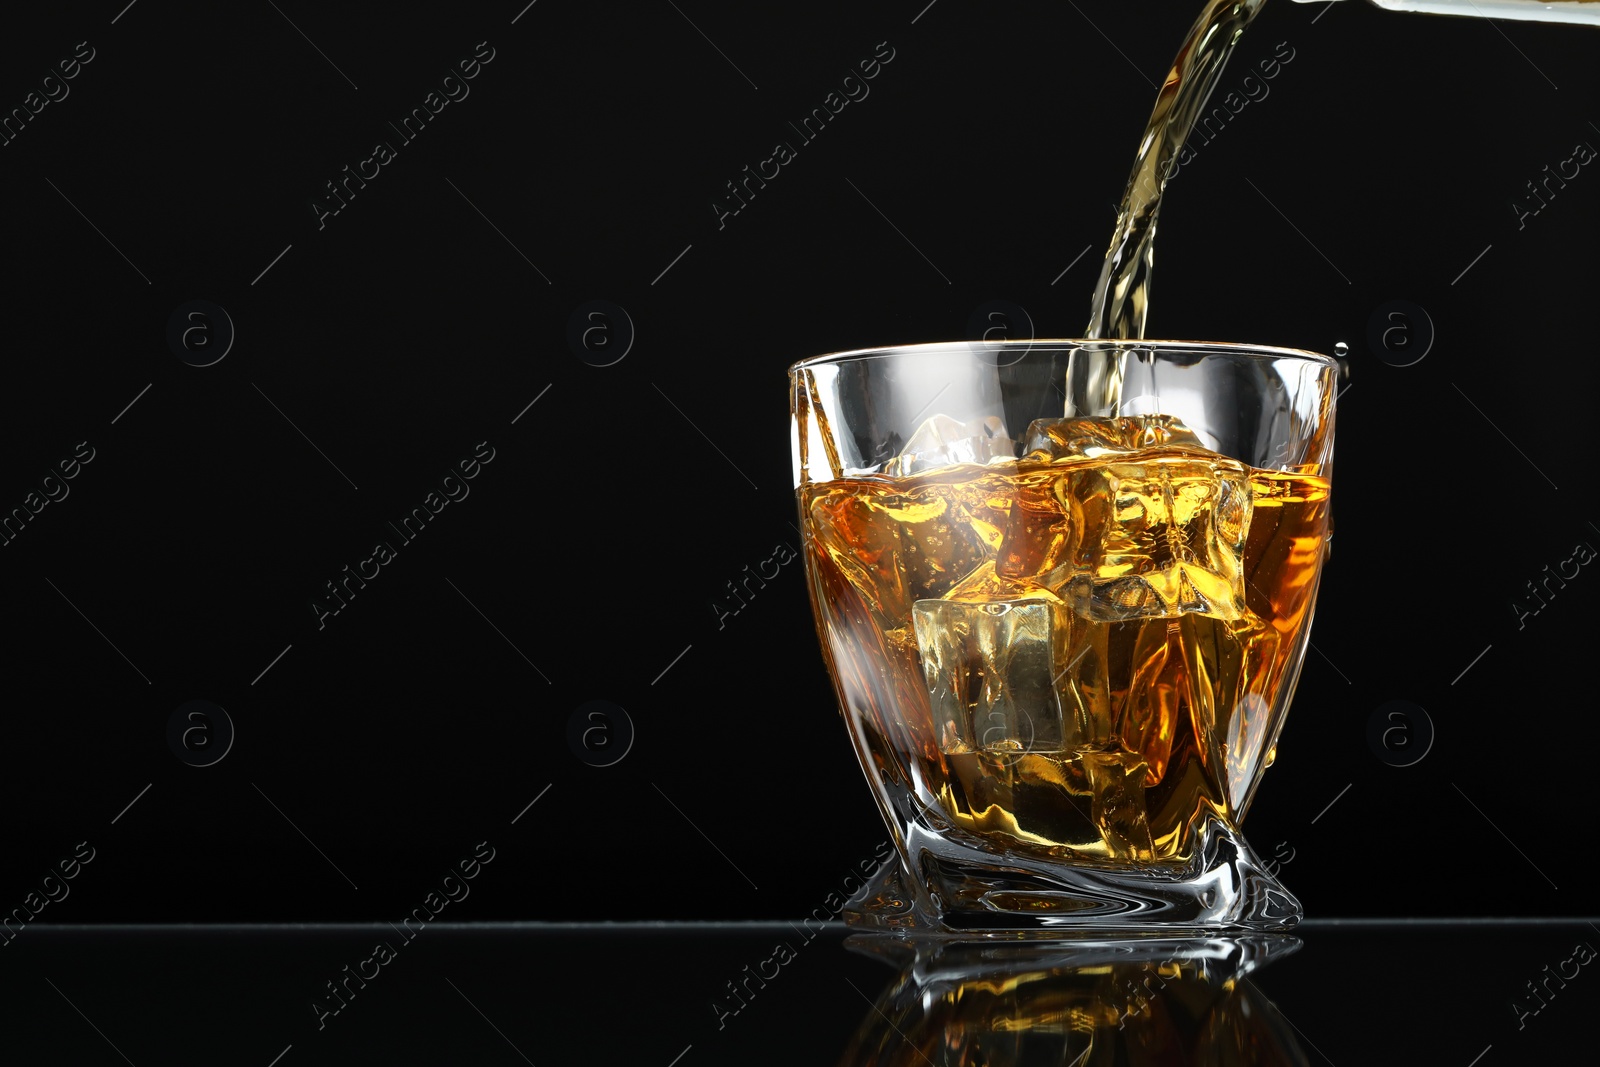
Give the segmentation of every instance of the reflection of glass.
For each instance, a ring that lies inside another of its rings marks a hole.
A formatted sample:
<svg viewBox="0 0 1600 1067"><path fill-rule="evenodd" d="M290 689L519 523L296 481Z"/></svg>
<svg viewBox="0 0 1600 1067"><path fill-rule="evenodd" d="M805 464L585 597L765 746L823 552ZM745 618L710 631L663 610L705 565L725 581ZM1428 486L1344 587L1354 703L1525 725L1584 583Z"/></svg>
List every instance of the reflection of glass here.
<svg viewBox="0 0 1600 1067"><path fill-rule="evenodd" d="M1173 1064L1242 1065L1309 1065L1289 1024L1245 976L1268 962L1297 950L1297 939L1277 937L1176 940L1131 939L1019 944L908 943L876 936L853 937L847 945L901 967L901 973L878 999L840 1061L842 1067L1112 1067L1166 1067Z"/></svg>
<svg viewBox="0 0 1600 1067"><path fill-rule="evenodd" d="M1299 920L1299 905L1260 864L1236 830L1274 751L1304 651L1327 538L1335 361L1322 355L1243 346L1137 341L1028 342L909 346L817 358L792 368L793 450L812 599L824 652L856 750L900 851L849 914L859 924L956 930L1114 925L1279 928Z"/></svg>

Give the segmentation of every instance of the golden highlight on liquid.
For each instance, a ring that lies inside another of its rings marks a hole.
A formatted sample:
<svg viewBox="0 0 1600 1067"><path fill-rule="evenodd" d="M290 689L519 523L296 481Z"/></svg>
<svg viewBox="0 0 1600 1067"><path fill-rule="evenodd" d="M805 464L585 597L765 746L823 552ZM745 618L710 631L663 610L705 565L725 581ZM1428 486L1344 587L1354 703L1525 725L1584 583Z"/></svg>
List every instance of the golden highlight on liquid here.
<svg viewBox="0 0 1600 1067"><path fill-rule="evenodd" d="M910 764L921 791L954 827L1032 851L1120 861L1181 861L1189 858L1196 818L1206 807L1236 822L1275 734L1283 690L1311 604L1328 525L1328 482L1316 473L1254 469L1208 450L1168 417L1071 419L1036 425L1023 459L952 465L903 476L871 475L800 487L818 628L846 707L863 716L869 760Z"/></svg>

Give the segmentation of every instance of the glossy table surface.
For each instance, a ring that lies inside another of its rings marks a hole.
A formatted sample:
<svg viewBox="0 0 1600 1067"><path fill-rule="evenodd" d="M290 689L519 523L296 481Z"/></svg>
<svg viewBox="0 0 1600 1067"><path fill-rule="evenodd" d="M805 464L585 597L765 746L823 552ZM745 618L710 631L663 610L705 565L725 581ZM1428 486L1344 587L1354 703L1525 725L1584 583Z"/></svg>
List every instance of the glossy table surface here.
<svg viewBox="0 0 1600 1067"><path fill-rule="evenodd" d="M1214 966L1242 942L1213 942L1191 954L1169 942L994 945L913 960L904 943L799 923L564 925L484 923L402 928L387 925L25 927L0 949L5 1061L93 1064L228 1063L289 1067L317 1063L619 1063L687 1067L713 1063L818 1064L1256 1063L1498 1065L1594 1061L1590 1053L1600 996L1600 969L1589 965L1600 942L1597 920L1307 921L1290 938L1250 942L1266 960L1241 984L1242 970ZM1211 956L1210 984L1181 975L1184 955Z"/></svg>

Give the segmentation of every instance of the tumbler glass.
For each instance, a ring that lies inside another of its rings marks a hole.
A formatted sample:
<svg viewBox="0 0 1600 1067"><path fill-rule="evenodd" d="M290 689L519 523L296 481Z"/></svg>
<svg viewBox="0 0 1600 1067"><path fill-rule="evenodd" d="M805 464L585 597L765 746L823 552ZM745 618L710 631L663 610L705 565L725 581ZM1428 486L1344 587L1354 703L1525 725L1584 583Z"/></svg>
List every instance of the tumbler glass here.
<svg viewBox="0 0 1600 1067"><path fill-rule="evenodd" d="M1071 340L918 345L847 352L809 359L790 368L792 450L809 589L823 654L857 756L898 850L849 906L846 919L859 926L984 935L1114 928L1281 930L1299 921L1300 905L1253 853L1238 828L1275 750L1306 647L1328 536L1336 361L1322 354L1238 344Z"/></svg>

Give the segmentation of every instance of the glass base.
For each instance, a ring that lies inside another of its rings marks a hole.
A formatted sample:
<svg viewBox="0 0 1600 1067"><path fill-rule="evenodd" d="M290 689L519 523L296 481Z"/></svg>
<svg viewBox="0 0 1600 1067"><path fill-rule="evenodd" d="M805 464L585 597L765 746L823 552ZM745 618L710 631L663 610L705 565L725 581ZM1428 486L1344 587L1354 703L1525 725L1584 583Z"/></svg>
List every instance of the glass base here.
<svg viewBox="0 0 1600 1067"><path fill-rule="evenodd" d="M845 907L843 917L851 927L924 935L974 937L1062 937L1110 931L1154 933L1235 931L1270 932L1292 929L1302 917L1301 904L1261 863L1240 834L1217 818L1200 823L1194 859L1183 865L1150 864L1114 866L1070 865L970 848L912 825L906 836L906 847L922 877L910 875L897 855L884 862L870 882Z"/></svg>

